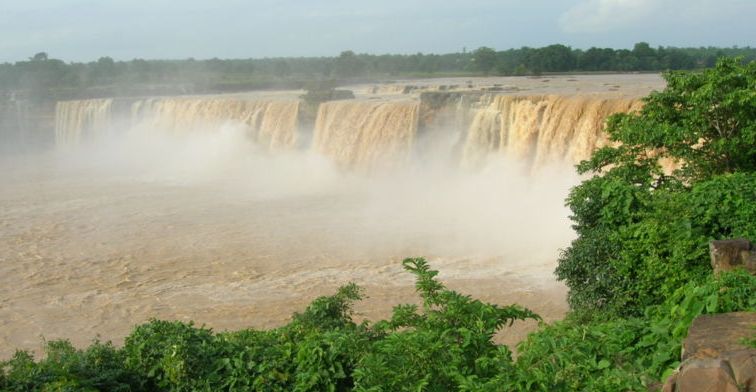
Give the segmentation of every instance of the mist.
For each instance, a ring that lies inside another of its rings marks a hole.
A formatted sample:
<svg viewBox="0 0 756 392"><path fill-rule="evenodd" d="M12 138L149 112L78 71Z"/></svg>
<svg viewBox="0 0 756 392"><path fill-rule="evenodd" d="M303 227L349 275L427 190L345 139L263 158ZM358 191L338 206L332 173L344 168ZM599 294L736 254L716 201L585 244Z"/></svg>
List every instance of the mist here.
<svg viewBox="0 0 756 392"><path fill-rule="evenodd" d="M356 305L356 320L378 321L389 316L394 305L418 302L412 275L403 270L401 262L406 257L426 257L446 286L479 299L502 305L516 303L535 311L546 321L561 319L567 311L566 287L552 275L560 252L575 237L563 199L579 180L573 165L607 143L602 127L610 114L638 110L641 97L661 84L658 74L553 76L546 78L457 78L349 85L350 92L330 89L309 95L300 90L260 91L235 94L106 98L60 101L36 115L45 142L30 150L22 150L23 138L3 139L0 171L0 357L10 356L16 347L40 353L43 341L64 338L81 348L98 336L119 345L134 325L155 319L190 321L219 330L280 327L317 297L330 294L351 281L363 287L367 297ZM516 324L496 341L513 345L537 326L535 322Z"/></svg>
<svg viewBox="0 0 756 392"><path fill-rule="evenodd" d="M343 248L358 252L387 248L381 253L392 253L408 247L455 257L462 255L533 257L534 243L549 251L537 255L553 258L553 250L572 238L563 201L570 187L578 182L578 177L569 165L553 165L534 170L521 162L493 156L482 169L471 170L454 167L448 152L425 153L433 159L411 160L399 169L368 174L341 169L324 156L310 149L271 153L250 141L243 126L229 122L210 129L196 129L189 133L179 134L149 127L136 127L122 134L107 131L102 138L22 160L23 166L11 160L5 161L5 173L17 178L20 171L37 172L32 178L37 189L63 186L68 181L106 193L111 185L144 189L146 193L170 193L175 209L191 211L225 204L229 206L287 203L292 207L318 202L318 218L333 222L351 222L349 230L340 234L350 238ZM323 223L316 220L310 225L291 227L292 232L305 237ZM291 215L308 216L316 212L300 211L294 214L282 207L281 220ZM453 141L460 136L450 131L446 137ZM150 209L150 205L133 205L134 209ZM208 196L205 200L192 200L199 194ZM450 148L448 141L433 147ZM105 224L100 230L107 232L110 228Z"/></svg>
<svg viewBox="0 0 756 392"><path fill-rule="evenodd" d="M0 171L3 232L1 257L5 262L2 318L5 332L0 338L0 346L38 349L40 334L49 339L66 336L65 331L83 331L74 341L83 344L98 334L122 337L131 325L152 317L190 319L218 328L263 327L280 324L310 300L352 280L368 288L370 296L363 317L385 317L392 305L413 300L411 277L400 270L403 257L427 256L447 282L478 282L474 292L506 280L514 285L504 298L541 287L562 292L551 276L559 248L566 246L573 237L562 200L578 179L569 166L544 167L535 172L521 163L493 157L481 170L460 169L449 160L449 152L439 151L406 162L401 168L367 173L345 169L311 148L272 152L251 141L244 126L228 120L182 133L143 124L98 132L98 138L36 154L3 158ZM446 141L432 143L435 149L453 147L460 130L449 130ZM552 302L563 307L556 294Z"/></svg>

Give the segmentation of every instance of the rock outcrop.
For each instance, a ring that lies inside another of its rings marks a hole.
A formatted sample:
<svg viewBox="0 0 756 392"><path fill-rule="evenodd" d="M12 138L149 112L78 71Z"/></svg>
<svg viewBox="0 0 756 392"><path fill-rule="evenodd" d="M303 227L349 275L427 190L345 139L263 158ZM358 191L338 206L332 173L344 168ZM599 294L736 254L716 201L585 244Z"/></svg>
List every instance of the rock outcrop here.
<svg viewBox="0 0 756 392"><path fill-rule="evenodd" d="M747 239L732 239L728 240L710 241L710 248L711 264L715 273L741 267L746 268L751 274L756 274L756 250L753 245Z"/></svg>
<svg viewBox="0 0 756 392"><path fill-rule="evenodd" d="M702 315L694 320L689 330L688 336L683 343L682 363L677 372L668 379L663 388L663 392L756 392L756 349L749 347L744 343L744 339L753 337L756 332L756 312L735 312L715 315Z"/></svg>

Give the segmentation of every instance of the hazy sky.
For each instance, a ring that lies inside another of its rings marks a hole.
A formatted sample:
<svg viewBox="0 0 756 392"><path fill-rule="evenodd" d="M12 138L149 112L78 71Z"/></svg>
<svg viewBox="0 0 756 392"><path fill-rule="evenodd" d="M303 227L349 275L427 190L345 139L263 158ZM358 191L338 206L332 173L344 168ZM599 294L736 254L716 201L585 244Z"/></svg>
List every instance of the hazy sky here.
<svg viewBox="0 0 756 392"><path fill-rule="evenodd" d="M756 42L756 0L370 0L57 0L0 0L0 62L22 60L42 50L67 61L90 61L106 55L117 59L146 58L232 58L337 55L341 50L375 53L453 52L485 46L501 49L562 43L575 47L603 46L617 48L630 48L634 42L647 41L653 45L692 46L754 46Z"/></svg>

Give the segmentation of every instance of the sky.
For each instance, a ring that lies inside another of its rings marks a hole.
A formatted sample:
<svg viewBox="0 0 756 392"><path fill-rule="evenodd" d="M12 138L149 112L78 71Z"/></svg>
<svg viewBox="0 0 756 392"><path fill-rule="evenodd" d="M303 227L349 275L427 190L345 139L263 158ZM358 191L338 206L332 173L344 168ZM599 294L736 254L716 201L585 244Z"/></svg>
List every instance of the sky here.
<svg viewBox="0 0 756 392"><path fill-rule="evenodd" d="M92 61L106 55L118 60L145 59L300 57L305 56L335 56L345 49L361 53L449 53L486 46L501 50L526 46L537 47L558 43L578 48L600 47L631 48L635 42L645 41L654 46L756 46L756 0L349 0L4 0L0 0L0 62L23 61L39 51L66 61Z"/></svg>

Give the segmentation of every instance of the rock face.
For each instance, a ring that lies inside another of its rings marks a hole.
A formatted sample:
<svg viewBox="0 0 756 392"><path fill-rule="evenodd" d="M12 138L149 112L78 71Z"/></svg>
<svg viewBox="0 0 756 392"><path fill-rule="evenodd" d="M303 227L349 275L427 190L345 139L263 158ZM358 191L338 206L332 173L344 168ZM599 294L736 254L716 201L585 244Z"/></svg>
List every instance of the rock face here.
<svg viewBox="0 0 756 392"><path fill-rule="evenodd" d="M756 312L734 312L724 314L702 315L695 319L691 325L687 337L683 343L682 360L693 359L718 358L726 353L749 349L740 341L756 333Z"/></svg>
<svg viewBox="0 0 756 392"><path fill-rule="evenodd" d="M677 376L677 381L673 390L678 391L715 392L740 392L732 370L728 362L721 359L703 359L689 362L681 370Z"/></svg>
<svg viewBox="0 0 756 392"><path fill-rule="evenodd" d="M752 337L756 332L756 312L737 312L717 315L702 315L693 321L687 337L683 343L682 363L677 373L669 378L663 388L663 392L713 392L717 391L734 392L756 392L756 350L743 344L742 339Z"/></svg>
<svg viewBox="0 0 756 392"><path fill-rule="evenodd" d="M756 250L752 244L747 239L732 239L730 240L710 241L710 247L711 266L716 274L722 271L730 270L738 267L742 267L748 270L751 274L756 274Z"/></svg>

